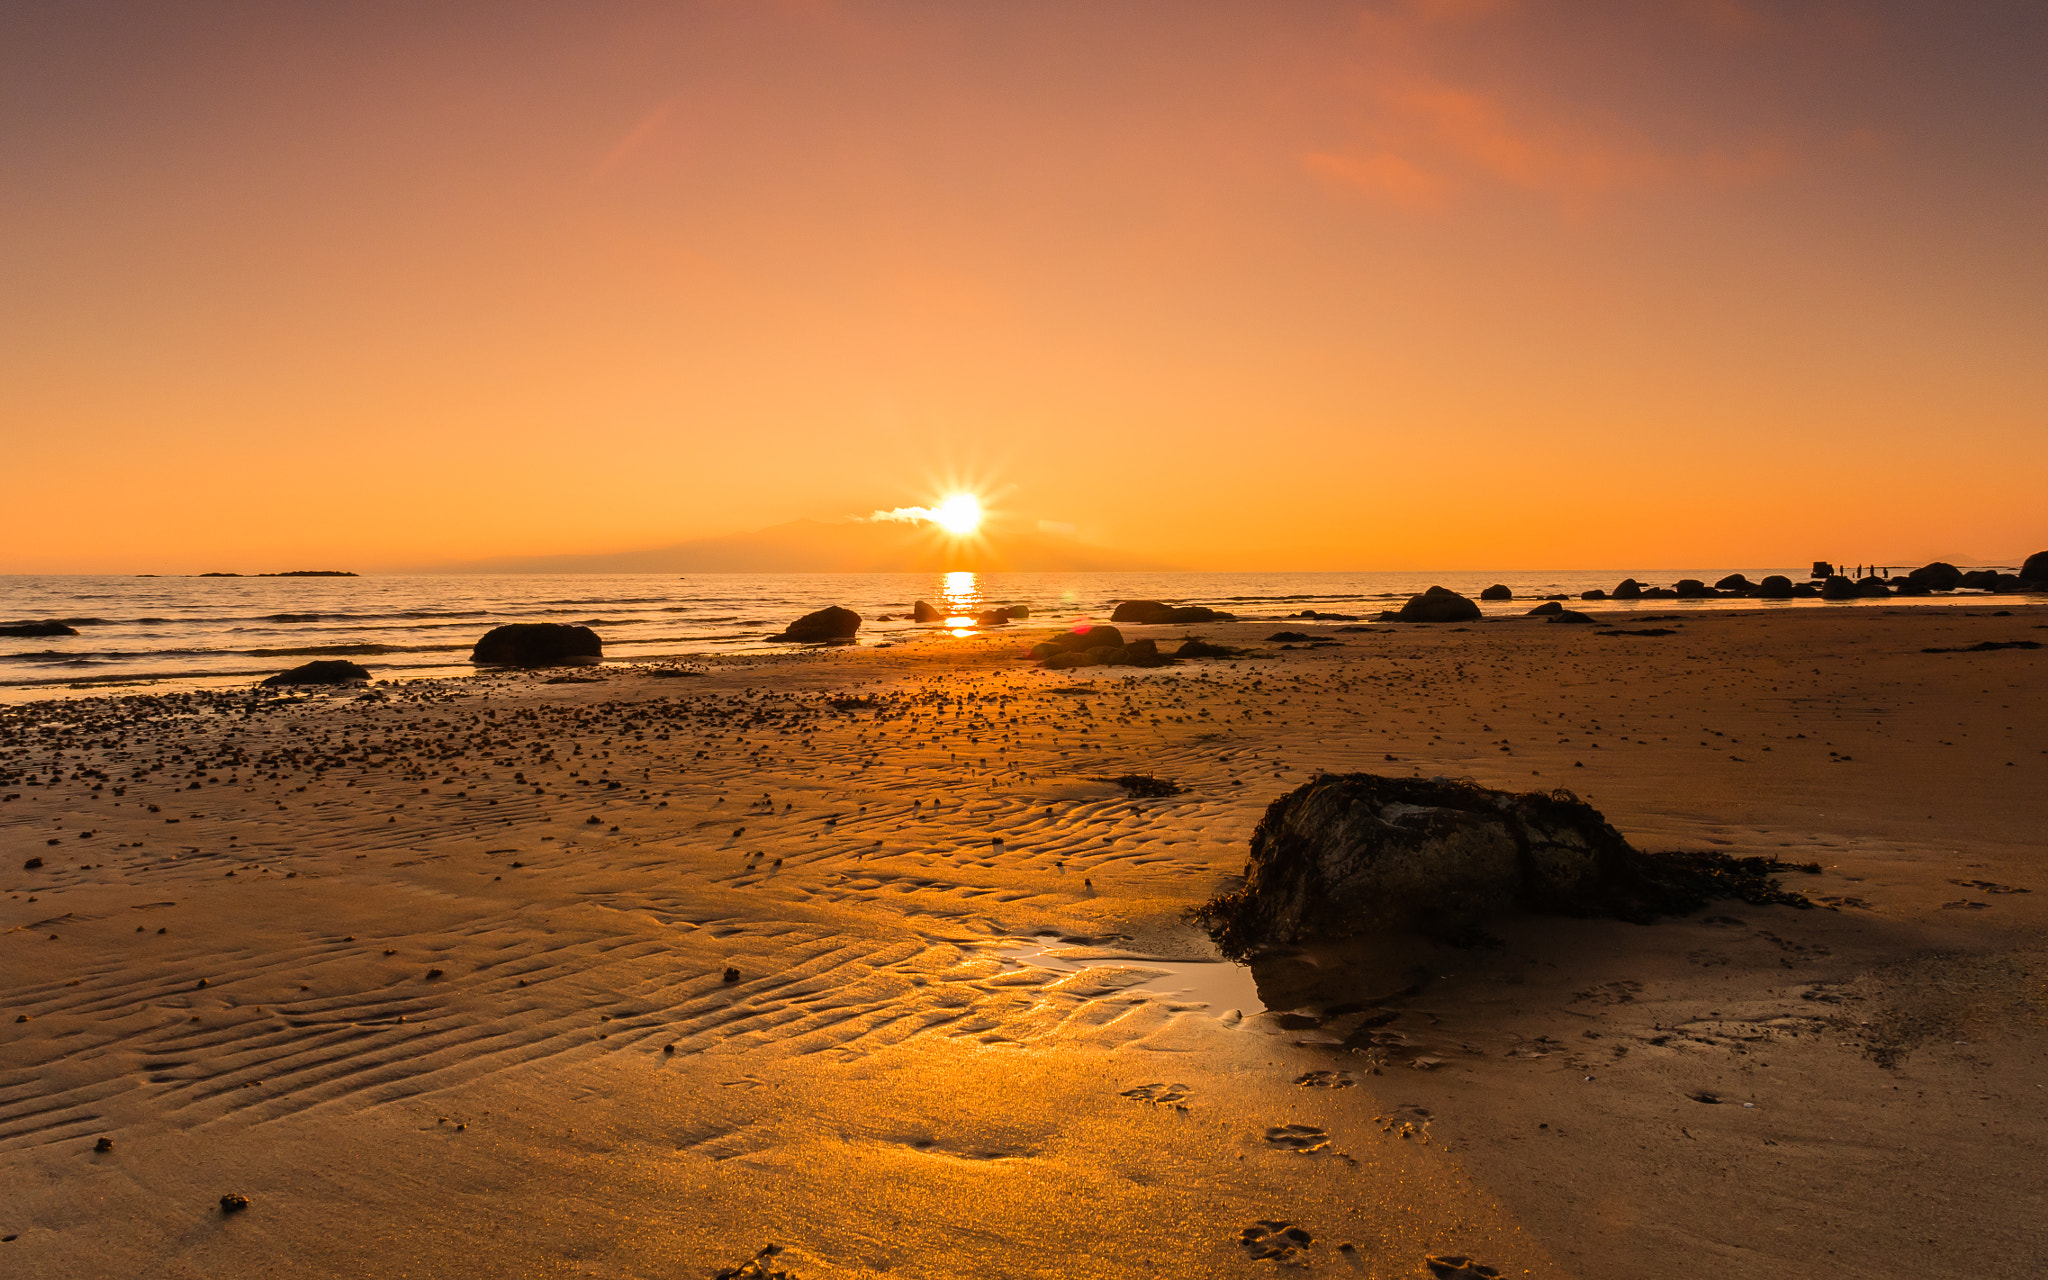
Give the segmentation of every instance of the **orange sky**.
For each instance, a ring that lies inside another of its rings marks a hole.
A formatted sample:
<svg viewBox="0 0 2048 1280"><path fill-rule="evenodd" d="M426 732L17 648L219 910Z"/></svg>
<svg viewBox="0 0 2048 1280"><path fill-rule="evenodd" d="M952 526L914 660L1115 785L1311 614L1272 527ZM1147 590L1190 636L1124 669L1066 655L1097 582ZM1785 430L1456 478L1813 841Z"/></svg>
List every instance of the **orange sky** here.
<svg viewBox="0 0 2048 1280"><path fill-rule="evenodd" d="M2048 547L2048 236L2048 30L2038 3L1398 0L1381 3L1035 3L111 4L0 8L0 572L383 567L496 555L617 550L932 501L950 478L968 479L1011 517L1073 524L1088 539L1200 568L1685 566L2026 553Z"/></svg>

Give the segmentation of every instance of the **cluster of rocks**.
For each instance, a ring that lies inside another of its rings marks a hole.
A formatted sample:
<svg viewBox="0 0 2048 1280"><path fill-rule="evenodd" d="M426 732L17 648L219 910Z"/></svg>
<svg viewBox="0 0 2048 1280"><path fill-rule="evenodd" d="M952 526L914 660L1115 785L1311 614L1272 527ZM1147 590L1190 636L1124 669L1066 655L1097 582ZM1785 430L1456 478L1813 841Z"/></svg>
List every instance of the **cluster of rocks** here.
<svg viewBox="0 0 2048 1280"><path fill-rule="evenodd" d="M1179 625L1233 620L1235 615L1202 606L1177 606L1154 600L1127 600L1118 604L1112 613L1111 622L1144 625Z"/></svg>
<svg viewBox="0 0 2048 1280"><path fill-rule="evenodd" d="M1803 897L1783 891L1771 873L1790 868L1769 859L1687 854L1651 855L1638 852L1594 809L1566 791L1520 794L1483 788L1467 781L1358 774L1320 776L1272 803L1254 832L1242 888L1205 904L1197 913L1226 955L1243 958L1273 947L1375 934L1417 934L1459 938L1487 919L1516 910L1639 918L1692 911L1717 895L1810 907Z"/></svg>
<svg viewBox="0 0 2048 1280"><path fill-rule="evenodd" d="M974 626L984 628L1000 626L1030 617L1030 607L1019 604L979 610L971 615L950 614L921 599L915 601L909 616L912 621L922 624L939 624L958 616L970 616ZM883 614L880 620L891 620L892 615Z"/></svg>
<svg viewBox="0 0 2048 1280"><path fill-rule="evenodd" d="M1062 669L1090 666L1122 666L1155 667L1169 664L1173 659L1159 652L1155 639L1127 640L1116 626L1097 624L1067 632L1031 647L1026 654L1048 669Z"/></svg>
<svg viewBox="0 0 2048 1280"><path fill-rule="evenodd" d="M1784 575L1770 575L1755 583L1741 573L1729 574L1710 585L1698 579L1683 579L1669 586L1647 586L1632 578L1623 580L1611 592L1595 589L1580 593L1582 600L1614 600L1726 598L1843 600L1897 596L1920 596L1963 589L2000 593L2032 589L2048 589L2048 551L2030 557L2018 575L1987 569L1964 571L1946 562L1934 562L1907 573L1887 578L1871 575L1856 579L1837 574L1828 576L1819 582L1796 582ZM1482 594L1482 599L1509 598Z"/></svg>

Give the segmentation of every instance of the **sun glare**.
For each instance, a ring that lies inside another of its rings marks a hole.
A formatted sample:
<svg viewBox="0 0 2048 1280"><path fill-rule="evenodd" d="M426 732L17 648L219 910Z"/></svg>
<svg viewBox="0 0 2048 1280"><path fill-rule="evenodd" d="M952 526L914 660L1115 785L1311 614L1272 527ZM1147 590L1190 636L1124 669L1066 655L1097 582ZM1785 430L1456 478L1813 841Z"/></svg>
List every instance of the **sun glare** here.
<svg viewBox="0 0 2048 1280"><path fill-rule="evenodd" d="M977 530L983 518L982 506L975 496L963 493L949 496L933 510L933 520L950 533L959 536L971 534Z"/></svg>

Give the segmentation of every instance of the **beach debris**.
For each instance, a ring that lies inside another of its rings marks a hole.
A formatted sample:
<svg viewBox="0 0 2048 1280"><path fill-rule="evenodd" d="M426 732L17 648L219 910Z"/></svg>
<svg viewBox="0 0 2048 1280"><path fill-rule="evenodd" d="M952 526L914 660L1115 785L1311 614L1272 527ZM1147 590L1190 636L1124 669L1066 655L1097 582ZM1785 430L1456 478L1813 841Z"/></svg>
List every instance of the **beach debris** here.
<svg viewBox="0 0 2048 1280"><path fill-rule="evenodd" d="M1398 612L1397 616L1400 621L1433 623L1477 621L1483 616L1478 605L1469 598L1441 586L1432 586L1423 593L1412 597Z"/></svg>
<svg viewBox="0 0 2048 1280"><path fill-rule="evenodd" d="M94 1146L95 1153L103 1153L110 1152L114 1145L113 1140L109 1137L102 1136L97 1139Z"/></svg>
<svg viewBox="0 0 2048 1280"><path fill-rule="evenodd" d="M359 664L345 660L334 659L313 661L264 679L260 684L265 687L320 685L335 685L366 681L372 677L370 671Z"/></svg>
<svg viewBox="0 0 2048 1280"><path fill-rule="evenodd" d="M1306 1265L1306 1259L1302 1256L1314 1238L1306 1229L1286 1220L1260 1220L1242 1230L1239 1236L1239 1244L1253 1260L1265 1260L1294 1265Z"/></svg>
<svg viewBox="0 0 2048 1280"><path fill-rule="evenodd" d="M472 664L529 667L587 664L602 660L602 640L590 627L561 623L517 623L498 626L486 633L475 645L470 660Z"/></svg>
<svg viewBox="0 0 2048 1280"><path fill-rule="evenodd" d="M830 606L803 616L789 624L782 633L766 637L771 643L849 643L853 641L862 623L862 617L854 611L837 606Z"/></svg>
<svg viewBox="0 0 2048 1280"><path fill-rule="evenodd" d="M727 967L723 972L722 981L729 984L738 982L741 976L740 971L735 967Z"/></svg>
<svg viewBox="0 0 2048 1280"><path fill-rule="evenodd" d="M236 1193L221 1195L219 1205L222 1214L231 1214L243 1211L249 1208L250 1200L244 1195Z"/></svg>
<svg viewBox="0 0 2048 1280"><path fill-rule="evenodd" d="M1239 959L1269 947L1386 932L1465 938L1486 918L1516 910L1642 920L1692 912L1717 896L1811 908L1809 899L1783 889L1774 875L1793 866L1772 858L1703 853L1646 854L1636 850L1594 809L1569 792L1511 793L1452 779L1402 778L1358 773L1321 776L1272 802L1254 833L1242 887L1194 910L1225 954Z"/></svg>
<svg viewBox="0 0 2048 1280"><path fill-rule="evenodd" d="M27 871L41 869L44 865L44 861L42 857L39 856L26 859L23 865L23 870Z"/></svg>
<svg viewBox="0 0 2048 1280"><path fill-rule="evenodd" d="M1112 613L1111 621L1148 625L1186 624L1234 620L1235 615L1203 606L1177 606L1154 600L1127 600L1118 604Z"/></svg>

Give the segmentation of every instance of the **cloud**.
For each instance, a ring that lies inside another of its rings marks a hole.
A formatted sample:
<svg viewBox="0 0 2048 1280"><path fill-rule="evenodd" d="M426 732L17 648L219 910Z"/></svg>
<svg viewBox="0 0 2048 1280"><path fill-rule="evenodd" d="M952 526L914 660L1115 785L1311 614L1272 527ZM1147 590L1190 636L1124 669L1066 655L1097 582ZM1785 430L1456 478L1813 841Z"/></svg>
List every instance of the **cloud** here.
<svg viewBox="0 0 2048 1280"><path fill-rule="evenodd" d="M1303 163L1311 172L1353 189L1373 199L1408 209L1436 208L1442 205L1450 191L1450 183L1443 177L1426 172L1404 157L1390 151L1359 157L1313 152L1303 156Z"/></svg>
<svg viewBox="0 0 2048 1280"><path fill-rule="evenodd" d="M877 510L867 517L853 517L857 522L878 523L884 522L905 523L936 522L939 518L939 514L936 510L925 507L899 507L888 510Z"/></svg>

